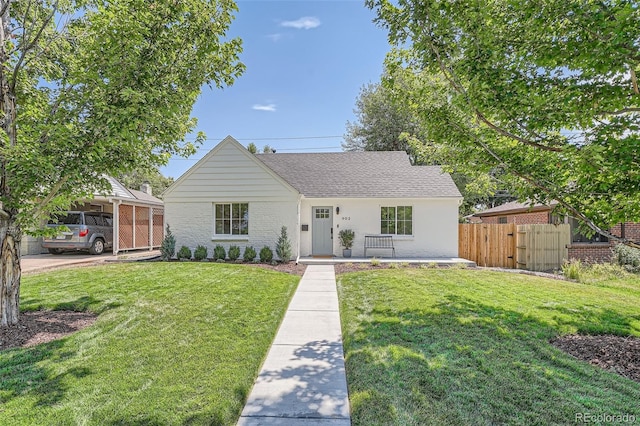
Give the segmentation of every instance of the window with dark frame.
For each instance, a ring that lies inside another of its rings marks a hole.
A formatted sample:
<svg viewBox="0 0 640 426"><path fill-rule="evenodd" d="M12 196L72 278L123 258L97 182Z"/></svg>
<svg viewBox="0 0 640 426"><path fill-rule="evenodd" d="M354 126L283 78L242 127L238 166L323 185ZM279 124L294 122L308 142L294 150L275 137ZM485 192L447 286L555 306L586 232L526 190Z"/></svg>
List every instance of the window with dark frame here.
<svg viewBox="0 0 640 426"><path fill-rule="evenodd" d="M214 206L215 235L248 235L248 203L216 203Z"/></svg>
<svg viewBox="0 0 640 426"><path fill-rule="evenodd" d="M507 224L508 222L508 218L505 216L501 217L499 217L498 220L498 224Z"/></svg>
<svg viewBox="0 0 640 426"><path fill-rule="evenodd" d="M571 230L571 241L574 243L608 243L608 238L600 234L596 233L590 236L590 237L580 231L579 224L581 223L576 219L569 216L569 222Z"/></svg>
<svg viewBox="0 0 640 426"><path fill-rule="evenodd" d="M412 206L383 206L381 209L381 234L406 235L412 235Z"/></svg>

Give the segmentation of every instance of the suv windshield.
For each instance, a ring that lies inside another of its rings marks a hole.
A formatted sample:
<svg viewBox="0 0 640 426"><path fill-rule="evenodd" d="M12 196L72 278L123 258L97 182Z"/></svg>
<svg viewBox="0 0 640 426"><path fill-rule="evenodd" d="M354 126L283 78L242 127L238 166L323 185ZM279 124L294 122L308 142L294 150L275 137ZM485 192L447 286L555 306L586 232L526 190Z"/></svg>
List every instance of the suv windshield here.
<svg viewBox="0 0 640 426"><path fill-rule="evenodd" d="M51 224L78 225L82 224L81 223L81 217L80 213L67 213L66 215L54 217L51 218L48 223Z"/></svg>

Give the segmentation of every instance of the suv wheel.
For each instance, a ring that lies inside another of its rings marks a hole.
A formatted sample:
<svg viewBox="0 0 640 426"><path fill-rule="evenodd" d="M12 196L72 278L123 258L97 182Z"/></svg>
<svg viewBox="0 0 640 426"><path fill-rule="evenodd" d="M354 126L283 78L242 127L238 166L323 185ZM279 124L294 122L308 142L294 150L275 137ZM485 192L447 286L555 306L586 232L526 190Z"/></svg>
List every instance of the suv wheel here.
<svg viewBox="0 0 640 426"><path fill-rule="evenodd" d="M103 253L104 251L104 242L102 239L96 238L98 239L95 239L90 249L89 248L89 253L93 255L99 255Z"/></svg>

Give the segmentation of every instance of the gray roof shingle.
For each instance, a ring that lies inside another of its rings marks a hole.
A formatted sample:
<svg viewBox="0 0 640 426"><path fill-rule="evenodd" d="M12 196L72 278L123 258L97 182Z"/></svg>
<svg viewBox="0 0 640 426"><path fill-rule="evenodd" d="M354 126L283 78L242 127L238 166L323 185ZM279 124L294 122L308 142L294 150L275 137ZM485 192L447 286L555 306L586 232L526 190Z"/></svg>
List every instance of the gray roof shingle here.
<svg viewBox="0 0 640 426"><path fill-rule="evenodd" d="M444 197L462 197L449 174L442 172L440 166L412 166L407 153L400 151L369 151L363 152L256 154L258 159L307 198L421 198Z"/></svg>

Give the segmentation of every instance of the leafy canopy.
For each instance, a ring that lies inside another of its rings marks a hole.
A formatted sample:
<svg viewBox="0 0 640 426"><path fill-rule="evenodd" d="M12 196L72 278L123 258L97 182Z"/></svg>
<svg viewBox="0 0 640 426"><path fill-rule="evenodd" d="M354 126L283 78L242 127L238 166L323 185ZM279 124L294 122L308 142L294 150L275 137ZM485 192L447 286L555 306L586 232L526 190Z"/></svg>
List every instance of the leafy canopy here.
<svg viewBox="0 0 640 426"><path fill-rule="evenodd" d="M408 0L368 0L367 5L377 11L377 23L388 29L390 42L395 48L386 60L390 66L422 80L418 88L410 88L403 93L419 112L429 138L448 146L450 162L474 171L503 169L512 190L522 199L543 202L557 200L562 210L583 221L593 230L611 236L606 229L619 222L640 220L640 93L637 76L640 69L640 13L636 2L619 0L598 2L574 0L561 1L539 0L523 2L519 0L457 2Z"/></svg>
<svg viewBox="0 0 640 426"><path fill-rule="evenodd" d="M34 226L51 211L66 208L75 198L90 196L97 190L108 189L102 173L116 176L133 170L148 169L165 163L172 154L189 155L201 141L203 134L193 143L185 143L184 136L195 129L196 120L189 115L204 84L219 88L230 85L245 69L238 59L242 41L224 37L237 7L232 0L120 0L116 2L104 0L4 1L0 3L3 33L0 56L1 63L3 130L0 134L0 161L2 168L0 198L5 216L24 228Z"/></svg>

